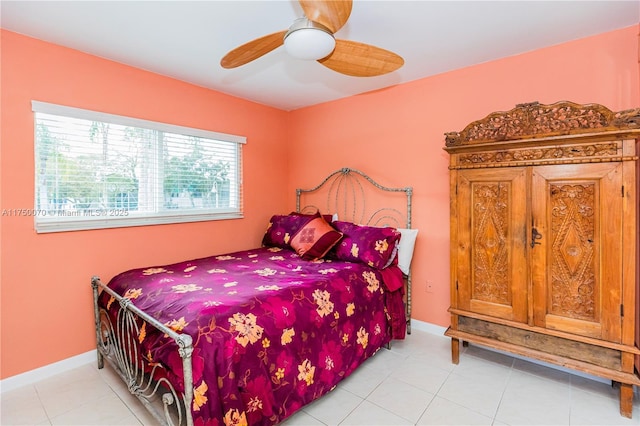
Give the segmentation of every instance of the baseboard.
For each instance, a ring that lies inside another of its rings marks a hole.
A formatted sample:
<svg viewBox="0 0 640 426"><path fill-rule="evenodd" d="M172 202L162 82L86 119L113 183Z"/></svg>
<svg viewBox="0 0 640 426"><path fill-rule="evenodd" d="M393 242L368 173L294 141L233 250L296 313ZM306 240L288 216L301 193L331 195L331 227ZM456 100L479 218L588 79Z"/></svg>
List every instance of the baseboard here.
<svg viewBox="0 0 640 426"><path fill-rule="evenodd" d="M608 384L612 381L600 377L554 364L508 352L502 351L501 350L477 344L483 348L490 351L499 353L518 359L551 368L577 376L596 381ZM428 333L438 335L444 335L444 333L447 329L447 327L443 327L433 324L412 319L411 321L412 329L428 332Z"/></svg>
<svg viewBox="0 0 640 426"><path fill-rule="evenodd" d="M97 350L93 350L85 353L68 358L61 361L32 370L4 379L0 381L0 392L2 393L35 383L42 380L93 362L97 362Z"/></svg>
<svg viewBox="0 0 640 426"><path fill-rule="evenodd" d="M430 323L422 321L417 320L412 318L411 321L411 326L412 330L418 330L426 332L431 334L443 336L447 328Z"/></svg>
<svg viewBox="0 0 640 426"><path fill-rule="evenodd" d="M97 351L93 350L88 352L48 365L14 376L4 379L0 381L0 392L10 391L26 385L29 385L52 376L62 373L92 362L97 362ZM425 322L412 319L411 323L413 329L422 331L442 336L447 328Z"/></svg>
<svg viewBox="0 0 640 426"><path fill-rule="evenodd" d="M32 384L44 379L73 369L93 362L97 362L97 351L93 350L76 356L14 376L4 379L0 381L0 392L4 392L16 389L23 386ZM579 376L606 383L608 382L604 379L551 364L488 348L485 348L493 351L503 353L510 356L542 365L563 371ZM414 319L411 319L411 326L412 330L417 330L436 335L443 336L447 328L434 324Z"/></svg>

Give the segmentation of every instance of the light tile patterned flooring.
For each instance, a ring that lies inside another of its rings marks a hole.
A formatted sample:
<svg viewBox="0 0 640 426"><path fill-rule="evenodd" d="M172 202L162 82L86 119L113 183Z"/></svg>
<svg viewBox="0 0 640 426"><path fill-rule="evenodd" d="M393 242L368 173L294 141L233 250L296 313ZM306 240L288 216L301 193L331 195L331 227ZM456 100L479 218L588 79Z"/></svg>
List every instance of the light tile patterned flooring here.
<svg viewBox="0 0 640 426"><path fill-rule="evenodd" d="M464 349L458 366L450 363L450 339L415 329L405 340L393 342L391 350L381 350L328 395L307 406L283 423L287 426L308 425L640 425L640 404L635 394L633 420L619 416L618 392L609 384L472 346ZM0 423L5 425L152 425L156 423L137 400L130 395L120 380L110 368L99 370L92 363L22 388L2 393Z"/></svg>

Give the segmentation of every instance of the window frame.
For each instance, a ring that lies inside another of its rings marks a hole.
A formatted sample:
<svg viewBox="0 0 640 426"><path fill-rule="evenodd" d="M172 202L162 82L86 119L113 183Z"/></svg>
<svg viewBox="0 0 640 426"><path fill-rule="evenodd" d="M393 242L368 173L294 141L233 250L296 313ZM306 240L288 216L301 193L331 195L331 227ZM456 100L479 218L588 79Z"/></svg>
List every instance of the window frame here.
<svg viewBox="0 0 640 426"><path fill-rule="evenodd" d="M182 223L243 218L243 170L242 145L246 144L246 137L136 118L32 100L32 105L34 128L34 207L33 212L36 233L44 233L102 229ZM235 163L238 178L233 182L237 187L237 206L221 209L178 210L174 212L168 211L124 214L122 209L91 209L91 214L74 215L54 214L38 209L38 184L39 172L37 166L38 145L36 113L41 113L148 129L156 131L210 139L237 144Z"/></svg>

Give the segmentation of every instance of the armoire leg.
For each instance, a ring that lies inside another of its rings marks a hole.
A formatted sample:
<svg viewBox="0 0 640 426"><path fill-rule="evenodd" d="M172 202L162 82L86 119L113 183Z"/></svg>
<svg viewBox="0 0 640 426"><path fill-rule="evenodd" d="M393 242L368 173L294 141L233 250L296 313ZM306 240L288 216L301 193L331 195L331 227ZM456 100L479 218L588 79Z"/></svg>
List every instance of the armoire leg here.
<svg viewBox="0 0 640 426"><path fill-rule="evenodd" d="M459 340L455 338L452 338L451 341L452 361L453 364L459 364Z"/></svg>
<svg viewBox="0 0 640 426"><path fill-rule="evenodd" d="M630 418L632 417L633 401L633 385L630 384L620 383L620 415Z"/></svg>

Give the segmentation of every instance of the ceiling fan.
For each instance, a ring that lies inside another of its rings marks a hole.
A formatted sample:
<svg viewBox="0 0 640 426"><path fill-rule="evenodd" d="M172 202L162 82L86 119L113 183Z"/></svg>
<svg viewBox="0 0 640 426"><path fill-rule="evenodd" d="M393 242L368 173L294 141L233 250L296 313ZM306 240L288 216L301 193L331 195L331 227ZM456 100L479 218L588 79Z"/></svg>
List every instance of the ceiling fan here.
<svg viewBox="0 0 640 426"><path fill-rule="evenodd" d="M299 0L305 16L295 20L288 30L278 32L255 39L228 52L221 60L221 67L226 68L234 68L250 62L283 45L289 54L299 59L316 60L323 65L337 72L350 76L365 77L382 75L396 70L404 64L403 58L392 52L368 44L347 40L335 39L334 35L347 21L352 11L352 0Z"/></svg>

